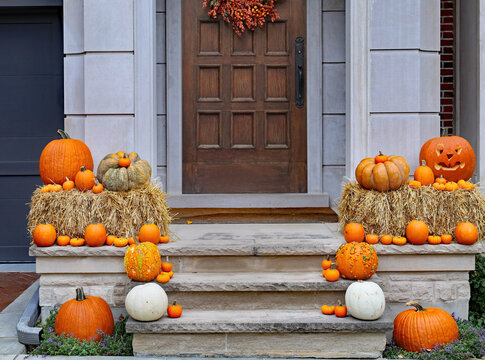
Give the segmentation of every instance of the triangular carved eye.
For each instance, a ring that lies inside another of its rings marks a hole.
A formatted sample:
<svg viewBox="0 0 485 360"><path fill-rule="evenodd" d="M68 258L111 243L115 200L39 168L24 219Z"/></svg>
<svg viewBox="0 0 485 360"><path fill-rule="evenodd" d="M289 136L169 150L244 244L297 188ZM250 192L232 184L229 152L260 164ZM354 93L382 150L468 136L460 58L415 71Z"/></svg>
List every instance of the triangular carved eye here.
<svg viewBox="0 0 485 360"><path fill-rule="evenodd" d="M462 150L462 148L460 147L455 150L457 154L461 154Z"/></svg>
<svg viewBox="0 0 485 360"><path fill-rule="evenodd" d="M437 156L440 156L442 154L444 150L441 148L439 148L436 150Z"/></svg>

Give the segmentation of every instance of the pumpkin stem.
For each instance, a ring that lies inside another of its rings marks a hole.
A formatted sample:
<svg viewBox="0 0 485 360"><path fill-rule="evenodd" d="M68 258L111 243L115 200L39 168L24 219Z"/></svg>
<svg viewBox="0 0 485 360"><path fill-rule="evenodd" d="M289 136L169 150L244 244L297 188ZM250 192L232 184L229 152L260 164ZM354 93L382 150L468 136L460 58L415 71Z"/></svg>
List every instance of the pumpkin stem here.
<svg viewBox="0 0 485 360"><path fill-rule="evenodd" d="M57 184L50 178L47 179L49 180L55 185Z"/></svg>
<svg viewBox="0 0 485 360"><path fill-rule="evenodd" d="M87 299L85 295L82 287L76 289L76 300L78 301L82 301Z"/></svg>
<svg viewBox="0 0 485 360"><path fill-rule="evenodd" d="M412 301L410 302L408 302L404 305L409 306L414 306L416 309L416 311L426 311L426 309L421 306L418 302Z"/></svg>
<svg viewBox="0 0 485 360"><path fill-rule="evenodd" d="M175 300L173 303L173 306L176 306L177 304Z"/></svg>
<svg viewBox="0 0 485 360"><path fill-rule="evenodd" d="M63 139L71 139L71 138L66 131L62 130L63 129L58 129L57 132L61 137Z"/></svg>
<svg viewBox="0 0 485 360"><path fill-rule="evenodd" d="M136 236L136 234L133 228L131 230L133 239L134 239L136 245L140 245L140 243Z"/></svg>
<svg viewBox="0 0 485 360"><path fill-rule="evenodd" d="M341 303L340 299L338 299L338 306L342 306L342 301Z"/></svg>
<svg viewBox="0 0 485 360"><path fill-rule="evenodd" d="M379 156L383 156L382 150L381 152L379 149Z"/></svg>
<svg viewBox="0 0 485 360"><path fill-rule="evenodd" d="M86 171L86 167L85 166L81 166L80 171L82 172Z"/></svg>
<svg viewBox="0 0 485 360"><path fill-rule="evenodd" d="M424 166L427 166L426 161L423 159L421 163L423 167Z"/></svg>

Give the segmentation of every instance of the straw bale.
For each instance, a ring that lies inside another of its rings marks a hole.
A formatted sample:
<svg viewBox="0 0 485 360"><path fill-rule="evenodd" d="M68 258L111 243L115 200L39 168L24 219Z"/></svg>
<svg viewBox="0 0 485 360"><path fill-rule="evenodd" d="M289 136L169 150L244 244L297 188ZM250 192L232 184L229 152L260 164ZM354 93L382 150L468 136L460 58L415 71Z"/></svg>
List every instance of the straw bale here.
<svg viewBox="0 0 485 360"><path fill-rule="evenodd" d="M357 222L362 224L366 232L380 235L405 236L406 225L412 220L417 219L424 221L428 226L430 233L438 235L447 234L454 234L454 230L460 222L471 222L477 227L480 241L483 237L485 230L485 199L476 188L470 191L460 189L455 191L439 191L430 186L415 188L404 186L395 191L383 192L363 189L357 182L351 182L344 185L341 201L338 207L340 229L342 230L348 222Z"/></svg>
<svg viewBox="0 0 485 360"><path fill-rule="evenodd" d="M85 228L95 219L104 225L108 234L112 234L118 237L127 237L132 236L132 228L137 233L142 225L149 222L153 222L160 228L161 234L169 234L168 226L172 219L169 209L166 203L166 195L157 185L151 184L145 187L124 192L117 192L105 190L99 194L95 194L90 191L83 192L76 189L68 191L42 193L39 188L35 190L31 199L30 210L28 217L28 230L31 234L37 225L43 223L50 223L55 227L58 235L68 235L72 237L84 237Z"/></svg>

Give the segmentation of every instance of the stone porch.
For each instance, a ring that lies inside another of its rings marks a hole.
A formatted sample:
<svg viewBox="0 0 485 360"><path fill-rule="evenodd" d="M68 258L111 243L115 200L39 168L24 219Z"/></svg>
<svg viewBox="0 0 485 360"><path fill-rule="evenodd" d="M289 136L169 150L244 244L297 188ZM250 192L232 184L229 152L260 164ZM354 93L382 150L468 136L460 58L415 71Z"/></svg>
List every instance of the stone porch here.
<svg viewBox="0 0 485 360"><path fill-rule="evenodd" d="M213 224L171 225L173 242L158 245L162 256L169 256L175 275L169 283L161 285L168 294L169 302L176 300L184 307L184 315L179 319L164 318L152 323L129 322L126 328L134 333L134 350L137 355L167 355L305 357L343 357L370 358L379 356L385 345L386 332L391 330L393 317L405 308L404 301L416 300L427 306L441 307L463 318L467 318L470 293L467 273L475 267L474 254L482 251L482 243L468 246L458 244L413 246L375 245L379 260L378 272L371 280L378 283L384 290L387 303L385 315L379 321L365 322L350 318L338 319L321 315L320 305L344 301L345 290L352 281L341 279L333 284L321 278L321 260L327 255L333 256L344 240L334 223L314 223L309 224ZM40 275L40 304L44 311L73 297L75 287L83 286L88 294L104 297L116 312L123 311L124 299L130 288L137 285L125 275L123 263L124 248L109 247L91 248L54 247L40 248L33 246L29 252L36 257L37 271ZM332 344L328 348L321 344Z"/></svg>

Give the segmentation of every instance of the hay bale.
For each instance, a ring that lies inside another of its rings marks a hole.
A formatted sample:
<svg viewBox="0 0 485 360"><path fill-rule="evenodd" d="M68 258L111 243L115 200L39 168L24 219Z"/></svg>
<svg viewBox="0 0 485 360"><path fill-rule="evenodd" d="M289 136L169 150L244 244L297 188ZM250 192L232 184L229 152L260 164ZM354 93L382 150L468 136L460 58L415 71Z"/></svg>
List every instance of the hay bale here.
<svg viewBox="0 0 485 360"><path fill-rule="evenodd" d="M162 234L168 234L168 226L172 219L165 199L167 195L155 185L151 184L145 187L124 192L104 191L99 194L95 194L90 191L83 192L76 189L68 191L41 193L40 189L36 189L31 199L30 210L28 217L28 230L31 234L37 225L43 223L49 223L53 225L59 235L68 235L72 237L84 237L85 228L92 222L94 218L105 226L108 234L112 234L118 237L129 237L133 228L138 233L141 226L149 221L158 225Z"/></svg>
<svg viewBox="0 0 485 360"><path fill-rule="evenodd" d="M396 191L382 192L363 189L356 181L344 185L341 201L338 207L339 215L339 224L342 231L346 224L353 221L361 223L367 233L372 233L380 236L388 234L394 236L405 236L405 230L408 223L414 219L422 220L427 224L431 234L454 234L454 230L459 223L466 221L473 223L477 227L480 241L484 235L485 229L485 199L476 188L470 191L460 189L455 191L438 191L430 186L423 186L417 189L407 186L403 186Z"/></svg>

